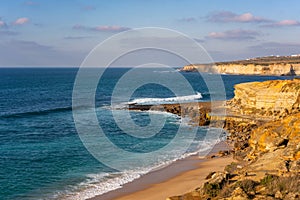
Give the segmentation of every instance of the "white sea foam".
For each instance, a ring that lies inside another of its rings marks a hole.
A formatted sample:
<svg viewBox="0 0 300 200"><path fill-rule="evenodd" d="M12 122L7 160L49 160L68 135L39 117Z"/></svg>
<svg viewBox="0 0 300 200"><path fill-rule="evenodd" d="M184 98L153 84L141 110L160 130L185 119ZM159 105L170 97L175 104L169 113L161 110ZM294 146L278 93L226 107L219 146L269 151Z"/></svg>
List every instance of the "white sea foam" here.
<svg viewBox="0 0 300 200"><path fill-rule="evenodd" d="M94 197L117 189L122 188L123 185L141 177L142 175L147 173L148 171L146 170L144 171L128 171L112 173L90 174L87 175L87 179L86 181L81 183L76 187L74 187L72 191L67 192L67 194L58 196L57 200L58 199L75 200L82 200Z"/></svg>
<svg viewBox="0 0 300 200"><path fill-rule="evenodd" d="M192 154L188 154L177 159L166 161L154 166L147 168L138 170L126 171L118 173L106 174L100 173L102 174L91 174L87 175L88 179L84 182L82 182L68 191L61 193L54 198L54 199L77 200L84 200L90 198L110 192L123 187L124 184L129 183L152 171L157 170L163 168L168 165L177 160L184 158Z"/></svg>
<svg viewBox="0 0 300 200"><path fill-rule="evenodd" d="M67 191L61 192L53 196L54 199L77 200L84 200L90 198L110 192L123 187L124 184L129 183L152 171L163 168L164 167L179 159L185 158L187 156L183 156L177 159L165 161L151 167L133 170L129 170L122 172L110 173L90 174L86 175L88 180L80 183Z"/></svg>
<svg viewBox="0 0 300 200"><path fill-rule="evenodd" d="M61 191L52 197L55 199L80 200L91 198L123 187L127 183L131 182L152 171L158 170L167 166L174 162L188 157L194 155L203 155L209 152L213 146L219 142L223 138L219 138L209 137L207 134L206 140L200 141L195 141L194 146L186 153L181 155L175 147L170 153L159 156L159 158L155 157L152 158L153 164L148 166L142 166L138 169L124 171L120 172L106 173L100 172L98 175L97 173L91 174L87 174L85 181L66 189L65 191ZM187 119L182 119L178 118L175 120L171 120L170 123ZM216 129L210 128L206 130L214 131L219 131ZM166 113L154 112L158 114L164 114ZM182 141L183 143L186 141ZM185 125L188 126L188 124Z"/></svg>
<svg viewBox="0 0 300 200"><path fill-rule="evenodd" d="M201 93L197 92L197 93L193 95L181 96L176 97L160 98L138 98L133 100L127 103L130 104L138 104L142 105L149 104L155 104L172 103L176 103L187 102L195 100L201 99L202 97Z"/></svg>
<svg viewBox="0 0 300 200"><path fill-rule="evenodd" d="M171 164L176 161L186 158L193 155L201 155L202 152L209 151L218 141L202 141L198 143L197 148L190 152L180 155L176 155L176 149L171 157L167 158L161 157L162 160L155 162L157 164L143 168L133 170L129 170L121 172L107 173L93 174L89 174L85 176L87 177L86 181L80 183L67 191L61 192L60 194L56 194L54 199L78 200L82 200L90 198L110 192L123 187L124 184L129 183L152 171L158 170L163 168Z"/></svg>

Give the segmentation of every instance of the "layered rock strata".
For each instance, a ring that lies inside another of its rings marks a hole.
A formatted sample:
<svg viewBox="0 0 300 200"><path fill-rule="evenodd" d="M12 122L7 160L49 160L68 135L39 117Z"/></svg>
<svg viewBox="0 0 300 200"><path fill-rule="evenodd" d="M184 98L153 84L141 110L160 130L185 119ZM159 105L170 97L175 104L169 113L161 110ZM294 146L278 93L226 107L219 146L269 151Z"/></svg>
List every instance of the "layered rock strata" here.
<svg viewBox="0 0 300 200"><path fill-rule="evenodd" d="M260 116L270 116L278 118L300 111L300 79L295 79L293 80L277 80L261 82L242 83L242 84L235 85L235 96L228 104L234 111L242 114Z"/></svg>
<svg viewBox="0 0 300 200"><path fill-rule="evenodd" d="M189 65L185 66L180 70L188 72L192 72L196 71L209 73L226 74L247 75L266 75L285 76L300 75L300 64L271 64L265 65L245 64L197 64L193 65Z"/></svg>
<svg viewBox="0 0 300 200"><path fill-rule="evenodd" d="M219 62L207 64L193 64L185 66L180 70L190 72L196 71L212 73L227 74L251 75L298 75L300 74L300 57L282 56L284 57L264 57L252 59L235 61L227 62Z"/></svg>
<svg viewBox="0 0 300 200"><path fill-rule="evenodd" d="M224 121L224 128L228 133L228 142L232 142L235 162L227 166L223 172L213 172L209 174L205 183L189 193L168 198L168 200L191 200L214 199L232 200L261 199L292 199L300 199L300 113L299 109L300 87L300 80L286 80L284 81L270 81L241 84L235 86L235 96L233 100L227 102L226 108L229 114Z"/></svg>

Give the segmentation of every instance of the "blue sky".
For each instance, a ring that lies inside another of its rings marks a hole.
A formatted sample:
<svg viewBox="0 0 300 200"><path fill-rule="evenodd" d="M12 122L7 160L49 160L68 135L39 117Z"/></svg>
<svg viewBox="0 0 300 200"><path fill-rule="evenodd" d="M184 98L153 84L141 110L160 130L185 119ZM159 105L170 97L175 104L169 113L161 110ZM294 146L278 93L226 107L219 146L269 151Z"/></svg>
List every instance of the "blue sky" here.
<svg viewBox="0 0 300 200"><path fill-rule="evenodd" d="M90 0L62 0L58 1L42 0L1 0L0 15L0 66L4 67L15 66L78 66L89 52L98 44L109 37L117 33L135 28L150 27L159 27L171 29L181 32L198 41L209 53L215 61L221 61L269 55L287 55L300 53L300 43L299 39L300 31L300 2L293 0L253 0L249 1L241 0L216 0L202 1L151 0L147 1L127 0L94 1Z"/></svg>

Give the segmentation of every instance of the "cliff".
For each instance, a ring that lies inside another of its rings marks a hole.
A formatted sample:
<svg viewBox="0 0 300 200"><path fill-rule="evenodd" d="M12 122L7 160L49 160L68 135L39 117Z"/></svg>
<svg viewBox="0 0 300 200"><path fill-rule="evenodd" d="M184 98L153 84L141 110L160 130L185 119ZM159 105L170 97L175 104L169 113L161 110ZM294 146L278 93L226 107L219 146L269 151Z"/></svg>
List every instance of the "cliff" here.
<svg viewBox="0 0 300 200"><path fill-rule="evenodd" d="M293 80L277 80L261 82L242 83L242 84L235 85L235 94L234 98L230 101L228 103L234 111L238 112L241 114L248 114L258 116L271 116L275 118L281 117L293 113L300 111L300 79L295 79Z"/></svg>
<svg viewBox="0 0 300 200"><path fill-rule="evenodd" d="M293 57L285 56L283 57L265 57L252 59L235 61L227 62L220 62L205 64L193 64L185 66L180 70L189 72L196 71L212 73L227 74L250 75L274 75L278 76L285 75L300 75L300 57Z"/></svg>
<svg viewBox="0 0 300 200"><path fill-rule="evenodd" d="M274 166L269 169L277 170L284 172L292 172L299 173L300 171L300 120L300 112L286 117L280 120L273 121L265 124L252 131L249 140L249 145L252 151L247 155L247 159L259 161L263 159L262 155L267 155L272 154L276 155L278 161L282 167L274 167L275 160L270 160L264 163L264 168L267 168L267 164L271 165ZM258 166L252 166L256 169L258 169Z"/></svg>
<svg viewBox="0 0 300 200"><path fill-rule="evenodd" d="M233 155L236 161L225 168L223 172L211 172L207 177L207 181L196 189L188 193L181 195L167 198L170 200L191 200L214 199L232 200L261 199L286 199L293 200L300 199L300 112L299 106L300 92L300 80L296 79L294 80L270 81L239 84L235 86L235 97L231 100L227 102L227 108L229 115L225 119L224 128L228 133L228 143L233 142Z"/></svg>

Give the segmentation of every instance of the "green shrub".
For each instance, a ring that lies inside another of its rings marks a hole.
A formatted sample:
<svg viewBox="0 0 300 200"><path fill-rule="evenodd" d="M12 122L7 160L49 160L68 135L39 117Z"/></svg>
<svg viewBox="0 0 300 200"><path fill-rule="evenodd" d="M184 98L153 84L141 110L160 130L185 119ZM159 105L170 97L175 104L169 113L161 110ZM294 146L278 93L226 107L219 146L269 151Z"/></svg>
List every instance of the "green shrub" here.
<svg viewBox="0 0 300 200"><path fill-rule="evenodd" d="M300 190L300 175L293 176L289 177L280 177L273 175L267 175L259 182L266 187L266 190L269 195L274 196L277 191L279 191L282 193L286 194L291 192L292 193L298 193Z"/></svg>
<svg viewBox="0 0 300 200"><path fill-rule="evenodd" d="M271 183L276 176L272 175L268 175L266 176L262 179L261 179L260 183L265 186Z"/></svg>
<svg viewBox="0 0 300 200"><path fill-rule="evenodd" d="M253 191L255 191L255 188L258 184L259 183L252 180L246 179L245 180L239 181L236 183L236 187L240 187L241 188L248 194L249 194Z"/></svg>
<svg viewBox="0 0 300 200"><path fill-rule="evenodd" d="M219 193L222 188L223 187L219 184L215 183L205 183L204 186L204 193L210 197L213 198L211 197L216 197Z"/></svg>
<svg viewBox="0 0 300 200"><path fill-rule="evenodd" d="M227 198L231 196L233 191L236 189L235 185L231 185L228 183L226 184L225 184L221 191L219 193L218 197L221 198Z"/></svg>
<svg viewBox="0 0 300 200"><path fill-rule="evenodd" d="M274 178L272 182L269 184L267 188L271 194L275 194L278 191L285 193L290 193L288 192L296 193L300 191L300 175L295 175L297 176L287 177L278 177Z"/></svg>
<svg viewBox="0 0 300 200"><path fill-rule="evenodd" d="M227 171L229 173L234 173L232 172L236 171L237 167L238 164L234 162L232 162L232 163L228 165L225 167L225 171Z"/></svg>

